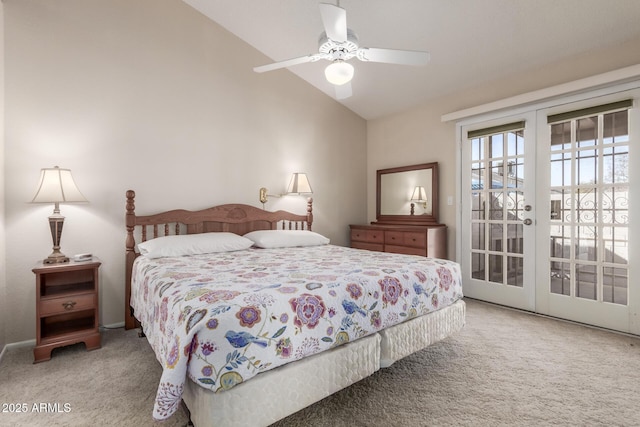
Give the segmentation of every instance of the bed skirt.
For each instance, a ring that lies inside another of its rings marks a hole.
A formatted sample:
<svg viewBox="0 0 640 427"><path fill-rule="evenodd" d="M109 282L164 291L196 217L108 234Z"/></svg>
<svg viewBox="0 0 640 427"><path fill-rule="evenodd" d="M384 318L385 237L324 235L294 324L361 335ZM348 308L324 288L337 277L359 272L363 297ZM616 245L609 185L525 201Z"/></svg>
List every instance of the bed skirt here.
<svg viewBox="0 0 640 427"><path fill-rule="evenodd" d="M222 393L214 393L197 385L192 381L186 381L182 398L192 415L191 420L196 427L249 425L254 426L267 426L371 375L382 367L386 367L398 360L433 343L441 340L462 329L465 322L465 302L460 300L454 304L427 315L416 318L375 334L304 359L264 372L248 381Z"/></svg>

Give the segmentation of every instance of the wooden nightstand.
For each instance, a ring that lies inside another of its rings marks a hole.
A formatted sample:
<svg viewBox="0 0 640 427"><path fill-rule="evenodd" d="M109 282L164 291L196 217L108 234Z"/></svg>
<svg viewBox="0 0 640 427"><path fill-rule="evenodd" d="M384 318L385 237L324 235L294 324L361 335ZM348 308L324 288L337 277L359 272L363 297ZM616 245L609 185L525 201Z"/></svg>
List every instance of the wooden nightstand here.
<svg viewBox="0 0 640 427"><path fill-rule="evenodd" d="M99 269L101 262L95 257L89 261L47 265L40 263L32 270L36 275L36 306L37 342L34 351L34 363L50 360L52 349L81 342L85 343L87 350L93 350L101 347L101 338L99 330Z"/></svg>

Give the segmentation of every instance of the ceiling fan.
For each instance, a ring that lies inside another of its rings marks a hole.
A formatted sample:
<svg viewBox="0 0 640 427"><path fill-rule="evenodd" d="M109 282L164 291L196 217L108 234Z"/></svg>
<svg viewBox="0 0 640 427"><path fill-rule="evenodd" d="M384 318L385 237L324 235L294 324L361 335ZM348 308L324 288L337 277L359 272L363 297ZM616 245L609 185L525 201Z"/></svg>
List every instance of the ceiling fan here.
<svg viewBox="0 0 640 427"><path fill-rule="evenodd" d="M325 68L326 79L336 87L336 99L348 98L353 94L350 82L353 77L354 67L346 61L354 57L361 61L408 65L424 65L431 59L428 52L374 48L360 47L355 33L347 27L346 16L346 10L336 5L324 3L320 3L319 6L322 20L325 30L319 37L319 52L317 53L261 66L255 67L254 71L260 73L304 63L317 61L323 59L331 61L330 65Z"/></svg>

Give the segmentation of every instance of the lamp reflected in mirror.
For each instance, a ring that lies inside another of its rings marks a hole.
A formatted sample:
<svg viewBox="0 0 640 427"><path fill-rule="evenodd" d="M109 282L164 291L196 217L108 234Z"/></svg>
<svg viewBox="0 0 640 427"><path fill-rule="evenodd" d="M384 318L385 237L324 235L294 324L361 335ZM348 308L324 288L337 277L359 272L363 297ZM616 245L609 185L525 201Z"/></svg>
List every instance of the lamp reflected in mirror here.
<svg viewBox="0 0 640 427"><path fill-rule="evenodd" d="M413 215L415 214L415 204L417 203L421 204L423 209L426 210L427 208L427 197L425 189L423 186L416 186L412 194L411 199L411 209L410 214Z"/></svg>

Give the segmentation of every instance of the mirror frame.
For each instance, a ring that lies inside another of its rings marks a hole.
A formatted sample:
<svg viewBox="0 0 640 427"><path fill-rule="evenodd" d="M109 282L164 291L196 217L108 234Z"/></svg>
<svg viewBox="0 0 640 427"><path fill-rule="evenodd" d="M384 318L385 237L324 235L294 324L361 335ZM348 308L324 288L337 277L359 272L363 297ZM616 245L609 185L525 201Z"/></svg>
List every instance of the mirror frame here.
<svg viewBox="0 0 640 427"><path fill-rule="evenodd" d="M376 183L376 224L403 225L431 225L438 224L439 201L438 200L438 162L428 163L377 170ZM426 170L429 169L432 171L432 186L431 190L432 200L432 215L381 215L381 183L383 175L388 174L418 170Z"/></svg>

